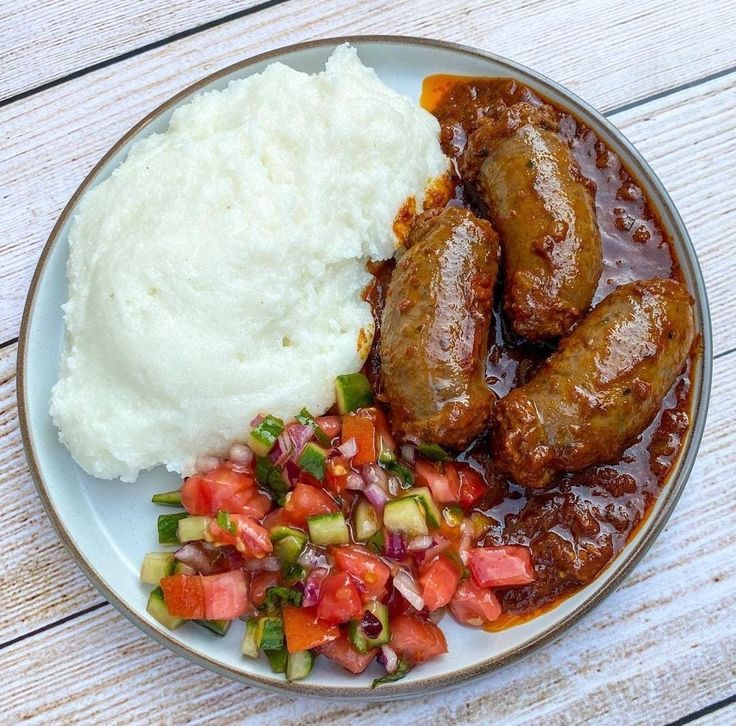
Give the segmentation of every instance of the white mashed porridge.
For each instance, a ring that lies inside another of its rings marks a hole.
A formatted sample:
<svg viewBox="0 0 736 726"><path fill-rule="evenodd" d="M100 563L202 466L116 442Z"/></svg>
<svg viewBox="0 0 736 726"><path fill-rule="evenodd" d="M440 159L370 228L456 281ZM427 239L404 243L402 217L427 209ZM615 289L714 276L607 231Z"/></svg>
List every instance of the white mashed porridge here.
<svg viewBox="0 0 736 726"><path fill-rule="evenodd" d="M174 113L167 131L139 141L113 175L85 194L69 233L68 302L64 305L66 333L59 380L52 392L51 414L75 460L94 477L134 480L139 472L159 464L189 474L198 453L225 453L232 442L245 440L250 419L262 411L288 418L304 406L317 415L334 403L334 377L361 369L373 328L369 305L360 298L368 279L366 259L389 259L395 250L394 218L407 197L415 197L420 210L426 187L448 169L438 141L439 125L431 115L383 84L348 45L337 48L321 73L309 76L276 62L259 75L232 82L225 90L201 94Z"/></svg>

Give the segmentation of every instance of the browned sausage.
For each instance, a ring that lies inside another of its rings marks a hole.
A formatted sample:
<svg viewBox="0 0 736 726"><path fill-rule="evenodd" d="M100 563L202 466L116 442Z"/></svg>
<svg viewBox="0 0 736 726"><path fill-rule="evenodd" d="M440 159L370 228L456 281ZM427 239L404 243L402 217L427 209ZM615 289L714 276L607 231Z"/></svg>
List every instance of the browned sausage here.
<svg viewBox="0 0 736 726"><path fill-rule="evenodd" d="M543 487L557 472L577 470L594 464L617 460L629 442L650 423L683 366L694 338L692 299L683 284L667 279L653 279L623 284L597 305L550 357L530 382L508 393L494 408L492 433L496 466L518 483L531 487Z"/></svg>
<svg viewBox="0 0 736 726"><path fill-rule="evenodd" d="M429 213L420 218L409 236L409 249L396 266L388 289L382 321L380 342L381 372L385 397L390 405L394 429L400 435L459 448L485 429L494 397L483 378L488 345L489 316L497 273L498 239L491 225L461 207L449 207L438 213Z"/></svg>
<svg viewBox="0 0 736 726"><path fill-rule="evenodd" d="M529 340L540 341L565 335L591 303L602 269L602 246L589 183L583 178L566 142L557 134L554 110L519 102L483 122L470 139L462 164L463 175L487 209L490 219L500 235L504 266L504 309L513 331Z"/></svg>

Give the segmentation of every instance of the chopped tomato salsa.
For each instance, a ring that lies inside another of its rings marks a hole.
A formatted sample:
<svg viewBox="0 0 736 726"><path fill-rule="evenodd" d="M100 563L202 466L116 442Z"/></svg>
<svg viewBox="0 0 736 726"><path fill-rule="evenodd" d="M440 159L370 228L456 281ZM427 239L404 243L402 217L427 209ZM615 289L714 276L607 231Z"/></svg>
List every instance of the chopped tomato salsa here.
<svg viewBox="0 0 736 726"><path fill-rule="evenodd" d="M180 545L172 556L153 552L144 564L147 583L159 580L166 612L161 622L175 628L184 620L199 620L217 632L231 621L247 618L241 652L249 658L266 652L276 664L285 657L287 678L303 678L319 654L352 673L385 669L378 683L403 677L411 668L448 652L445 636L434 620L446 610L462 625L482 626L499 618L503 610L493 588L521 587L534 579L534 565L529 547L485 543L489 518L477 509L488 489L485 479L466 463L452 460L436 444L396 446L385 413L374 404L335 415L314 418L303 409L294 423L269 416L258 417L252 437L256 451L240 445L238 461L226 461L186 479L179 494L185 513L159 517L159 541ZM176 501L176 492L157 496L161 504Z"/></svg>

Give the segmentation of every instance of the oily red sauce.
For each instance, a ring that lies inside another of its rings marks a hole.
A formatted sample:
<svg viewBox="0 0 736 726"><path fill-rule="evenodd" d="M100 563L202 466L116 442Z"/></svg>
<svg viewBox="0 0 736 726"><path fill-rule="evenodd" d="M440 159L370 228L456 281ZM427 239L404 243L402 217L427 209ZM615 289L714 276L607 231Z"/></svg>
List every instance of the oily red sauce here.
<svg viewBox="0 0 736 726"><path fill-rule="evenodd" d="M666 480L689 426L690 369L700 344L698 340L685 369L667 395L657 416L616 462L561 476L546 490L528 490L495 473L486 432L458 456L483 474L489 489L478 509L490 517L493 523L485 538L485 544L523 544L533 549L536 579L532 585L497 591L505 613L489 630L515 625L555 605L594 579L618 553L646 516ZM560 129L583 173L594 184L597 219L603 243L604 265L594 304L623 282L660 276L682 279L672 246L639 185L619 159L594 132L558 106ZM471 78L444 75L425 78L421 103L440 120L442 149L453 161L460 154L479 120L500 103L509 105L522 100L534 104L551 103L528 88L509 79ZM535 346L514 337L506 327L497 292L485 375L490 388L500 397L513 388L526 382L555 347ZM380 399L380 322L386 290L393 268L392 262L372 268L375 279L366 294L374 312L376 335L365 369ZM473 207L472 200L455 173L450 203Z"/></svg>

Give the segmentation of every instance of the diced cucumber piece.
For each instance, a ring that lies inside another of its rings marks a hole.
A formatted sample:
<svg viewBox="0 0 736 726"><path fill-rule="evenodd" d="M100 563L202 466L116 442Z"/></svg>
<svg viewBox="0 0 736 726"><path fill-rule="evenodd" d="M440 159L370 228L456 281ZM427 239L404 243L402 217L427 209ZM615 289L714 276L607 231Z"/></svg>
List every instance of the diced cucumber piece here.
<svg viewBox="0 0 736 726"><path fill-rule="evenodd" d="M373 601L367 605L365 609L374 615L381 623L382 629L379 635L373 639L366 636L360 625L360 619L351 620L348 629L349 637L354 648L360 653L365 653L371 649L388 643L390 639L390 629L388 607L377 601Z"/></svg>
<svg viewBox="0 0 736 726"><path fill-rule="evenodd" d="M418 452L429 459L442 462L449 461L451 457L441 446L435 443L422 443L418 445Z"/></svg>
<svg viewBox="0 0 736 726"><path fill-rule="evenodd" d="M367 540L366 545L377 554L383 555L385 550L385 539L384 530L381 528L371 537Z"/></svg>
<svg viewBox="0 0 736 726"><path fill-rule="evenodd" d="M401 497L413 497L419 501L424 507L426 514L426 520L429 528L436 529L440 527L442 515L432 497L431 492L428 487L416 487L408 490L402 493Z"/></svg>
<svg viewBox="0 0 736 726"><path fill-rule="evenodd" d="M173 574L180 574L191 575L196 574L196 570L194 568L187 564L176 559L173 568Z"/></svg>
<svg viewBox="0 0 736 726"><path fill-rule="evenodd" d="M278 437L284 431L284 422L280 419L269 415L264 417L260 423L250 432L248 439L248 444L255 454L262 457L267 455L273 447Z"/></svg>
<svg viewBox="0 0 736 726"><path fill-rule="evenodd" d="M272 493L276 502L279 506L283 506L285 494L289 491L289 483L285 478L281 469L273 464L268 457L257 457L256 462L255 474L257 480L261 485Z"/></svg>
<svg viewBox="0 0 736 726"><path fill-rule="evenodd" d="M282 647L280 650L266 650L265 652L271 667L273 673L285 673L287 664L287 649Z"/></svg>
<svg viewBox="0 0 736 726"><path fill-rule="evenodd" d="M301 604L302 594L299 590L293 588L276 585L266 588L264 602L261 607L267 611L270 612L285 605L292 604L297 606Z"/></svg>
<svg viewBox="0 0 736 726"><path fill-rule="evenodd" d="M324 446L330 446L331 442L330 438L320 426L306 408L303 408L299 414L295 418L300 423L311 427L318 442Z"/></svg>
<svg viewBox="0 0 736 726"><path fill-rule="evenodd" d="M383 450L379 457L379 464L387 471L396 476L399 480L402 489L406 489L412 486L414 482L414 478L413 474L409 468L398 460L394 453L388 450Z"/></svg>
<svg viewBox="0 0 736 726"><path fill-rule="evenodd" d="M201 626L220 636L224 636L227 632L232 621L230 620L197 620L196 623Z"/></svg>
<svg viewBox="0 0 736 726"><path fill-rule="evenodd" d="M412 665L407 661L399 659L396 669L392 673L388 673L382 677L376 679L372 682L371 689L375 689L377 687L386 683L394 682L402 679L412 670Z"/></svg>
<svg viewBox="0 0 736 726"><path fill-rule="evenodd" d="M283 573L283 583L291 589L297 582L304 581L307 575L306 569L297 563L296 563Z"/></svg>
<svg viewBox="0 0 736 726"><path fill-rule="evenodd" d="M175 506L179 507L182 506L181 490L174 490L172 491L154 494L151 500L154 503L166 506Z"/></svg>
<svg viewBox="0 0 736 726"><path fill-rule="evenodd" d="M180 513L159 515L157 520L158 534L158 540L160 544L179 544L179 539L177 538L178 526L179 521L190 516L185 512Z"/></svg>
<svg viewBox="0 0 736 726"><path fill-rule="evenodd" d="M405 497L400 499L390 501L385 504L383 515L384 526L389 530L402 532L410 537L428 534L425 509L416 497Z"/></svg>
<svg viewBox="0 0 736 726"><path fill-rule="evenodd" d="M158 585L162 578L173 574L175 561L174 554L169 552L154 552L145 554L140 571L140 578L141 582L152 585Z"/></svg>
<svg viewBox="0 0 736 726"><path fill-rule="evenodd" d="M283 623L281 618L273 616L262 616L258 622L258 629L256 638L259 645L264 651L273 650L278 650L284 647L284 636Z"/></svg>
<svg viewBox="0 0 736 726"><path fill-rule="evenodd" d="M315 544L323 546L334 544L349 544L349 533L346 521L341 512L337 512L310 516L307 520L311 541Z"/></svg>
<svg viewBox="0 0 736 726"><path fill-rule="evenodd" d="M259 628L259 618L251 618L247 620L246 624L244 637L241 646L241 653L246 656L257 659L259 650L258 632Z"/></svg>
<svg viewBox="0 0 736 726"><path fill-rule="evenodd" d="M306 534L296 529L285 526L277 526L271 532L271 540L274 545L274 549L284 571L288 570L293 567L307 542L307 538Z"/></svg>
<svg viewBox="0 0 736 726"><path fill-rule="evenodd" d="M298 466L319 480L324 480L327 451L317 444L313 442L309 442L304 447L297 462Z"/></svg>
<svg viewBox="0 0 736 726"><path fill-rule="evenodd" d="M373 393L368 379L362 373L354 373L338 376L335 383L337 404L340 415L355 411L360 408L368 407L373 405Z"/></svg>
<svg viewBox="0 0 736 726"><path fill-rule="evenodd" d="M146 611L159 622L170 630L174 630L182 625L186 620L176 617L170 615L164 600L163 592L160 587L156 587L149 595Z"/></svg>
<svg viewBox="0 0 736 726"><path fill-rule="evenodd" d="M311 671L314 663L315 657L311 650L289 654L287 659L286 674L287 681L294 681L301 680L307 677Z"/></svg>
<svg viewBox="0 0 736 726"><path fill-rule="evenodd" d="M354 529L353 529L356 540L361 541L366 541L378 532L381 526L380 518L375 508L365 499L361 498L355 507L353 515Z"/></svg>
<svg viewBox="0 0 736 726"><path fill-rule="evenodd" d="M178 540L183 543L190 541L205 540L212 518L207 516L188 516L179 520L178 525Z"/></svg>

